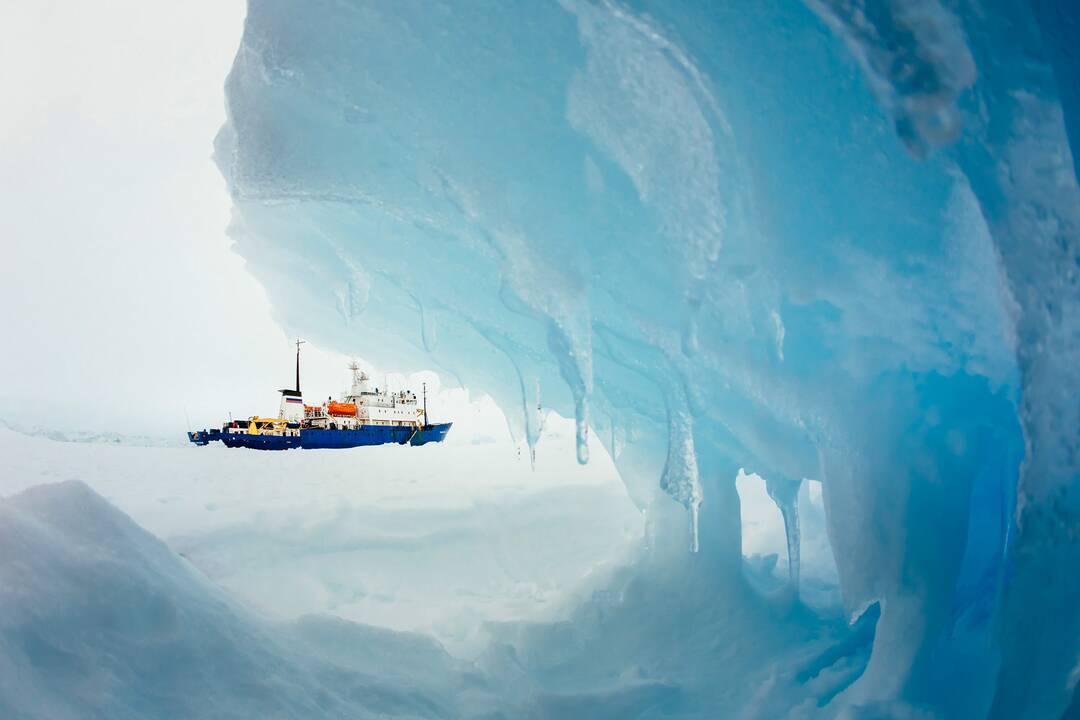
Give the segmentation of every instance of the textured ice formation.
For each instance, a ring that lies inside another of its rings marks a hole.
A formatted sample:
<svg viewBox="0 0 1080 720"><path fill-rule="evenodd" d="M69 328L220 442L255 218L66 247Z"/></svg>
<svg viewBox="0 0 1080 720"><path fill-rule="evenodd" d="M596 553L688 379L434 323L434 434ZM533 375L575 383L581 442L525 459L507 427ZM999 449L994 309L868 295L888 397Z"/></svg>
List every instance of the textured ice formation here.
<svg viewBox="0 0 1080 720"><path fill-rule="evenodd" d="M771 480L798 558L797 480L821 481L829 538L849 619L873 617L869 660L810 703L831 717L847 706L877 716L905 706L948 717L1059 718L1071 701L1080 646L1075 577L1080 499L1080 195L1070 141L1079 135L1074 9L1067 3L819 0L690 6L649 0L505 4L251 0L241 47L227 84L229 121L217 139L217 158L234 194L236 247L264 283L283 323L329 347L362 351L381 364L434 364L470 387L487 391L508 411L513 431L537 452L537 387L546 407L577 418L578 433L621 439L614 457L632 499L648 515L651 553L691 572L663 577L675 583L739 581L738 468ZM701 607L672 600L669 612L691 634Z"/></svg>

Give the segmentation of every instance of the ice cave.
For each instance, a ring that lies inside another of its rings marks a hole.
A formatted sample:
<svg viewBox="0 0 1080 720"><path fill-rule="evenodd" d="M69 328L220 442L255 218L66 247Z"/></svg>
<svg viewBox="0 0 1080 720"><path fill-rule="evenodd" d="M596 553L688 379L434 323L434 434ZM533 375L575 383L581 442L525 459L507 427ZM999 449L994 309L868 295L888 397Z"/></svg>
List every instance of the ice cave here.
<svg viewBox="0 0 1080 720"><path fill-rule="evenodd" d="M1080 178L1070 144L1080 140L1080 6L1068 0L510 0L248 0L241 39L225 83L225 118L211 149L232 201L228 235L286 333L346 354L362 339L365 359L381 367L435 371L444 385L491 398L522 455L501 474L524 486L607 463L621 493L490 500L483 528L516 502L496 542L531 544L491 565L529 563L516 588L535 599L556 565L569 592L542 618L500 604L498 613L469 609L468 588L486 582L468 554L439 556L454 593L431 586L431 603L484 617L463 643L325 613L270 621L236 598L240 586L275 583L254 573L215 578L213 568L285 546L346 544L357 526L393 522L361 511L338 517L332 534L266 526L259 539L181 533L79 483L31 487L0 502L0 705L5 717L528 718L539 720L778 718L1060 720L1080 717ZM337 583L374 583L360 559ZM568 571L574 554L604 562L598 572ZM285 454L295 481L316 481L291 451ZM87 586L107 589L111 602L79 601ZM86 680L91 662L109 666L108 681Z"/></svg>

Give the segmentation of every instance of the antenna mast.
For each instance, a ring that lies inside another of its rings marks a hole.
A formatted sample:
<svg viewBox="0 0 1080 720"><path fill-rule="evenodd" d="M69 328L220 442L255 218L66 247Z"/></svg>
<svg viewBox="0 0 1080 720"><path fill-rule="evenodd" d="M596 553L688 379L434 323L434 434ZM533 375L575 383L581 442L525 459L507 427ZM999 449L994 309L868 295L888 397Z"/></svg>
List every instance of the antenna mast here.
<svg viewBox="0 0 1080 720"><path fill-rule="evenodd" d="M296 392L300 394L300 345L306 342L299 339L296 340Z"/></svg>
<svg viewBox="0 0 1080 720"><path fill-rule="evenodd" d="M423 401L423 406L424 426L426 427L428 424L427 408L426 397L426 382L422 383Z"/></svg>

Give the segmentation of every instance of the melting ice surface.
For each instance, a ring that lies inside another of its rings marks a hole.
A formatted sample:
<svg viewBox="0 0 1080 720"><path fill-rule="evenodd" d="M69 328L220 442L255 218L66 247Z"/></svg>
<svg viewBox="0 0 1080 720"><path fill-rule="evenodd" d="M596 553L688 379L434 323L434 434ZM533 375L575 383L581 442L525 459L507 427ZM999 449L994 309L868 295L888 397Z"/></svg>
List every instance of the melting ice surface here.
<svg viewBox="0 0 1080 720"><path fill-rule="evenodd" d="M577 419L578 460L588 462L587 434L604 437L634 503L648 517L649 541L639 560L559 626L505 627L487 662L547 717L866 717L1057 718L1080 709L1074 690L1080 647L1078 522L1080 515L1080 194L1070 143L1080 137L1080 72L1072 47L1079 25L1071 3L957 0L772 0L740 3L598 2L465 3L250 0L243 40L227 85L229 119L215 152L236 200L232 236L287 326L330 348L362 347L380 365L434 365L466 386L488 392L507 410L513 432L541 455L538 404ZM787 526L790 588L770 595L749 586L743 567L736 478L741 467L764 478ZM799 602L799 493L806 478L820 484L846 625Z"/></svg>

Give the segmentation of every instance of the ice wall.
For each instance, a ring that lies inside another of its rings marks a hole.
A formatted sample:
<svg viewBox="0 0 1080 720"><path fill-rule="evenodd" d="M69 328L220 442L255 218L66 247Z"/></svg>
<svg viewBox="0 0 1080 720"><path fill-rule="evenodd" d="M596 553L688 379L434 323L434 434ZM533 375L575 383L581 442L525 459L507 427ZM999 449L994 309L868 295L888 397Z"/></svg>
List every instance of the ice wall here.
<svg viewBox="0 0 1080 720"><path fill-rule="evenodd" d="M1023 426L1026 452L1018 488L1018 527L1002 614L1003 658L992 717L1050 717L1060 714L1069 700L1072 669L1080 652L1080 614L1075 610L1076 582L1058 571L1080 560L1075 536L1080 513L1080 403L1077 398L1080 387L1080 192L1068 137L1076 137L1077 66L1067 29L1077 27L1077 9L1066 2L1032 2L1031 6L995 2L982 9L977 3L820 3L816 10L849 46L895 122L898 133L916 150L954 144L950 155L973 189L993 240L1012 307L1013 339L1020 376L1019 419Z"/></svg>
<svg viewBox="0 0 1080 720"><path fill-rule="evenodd" d="M839 700L855 705L902 701L953 717L1046 717L1061 713L1069 699L1080 646L1074 582L1060 567L1075 566L1080 446L1078 334L1079 196L1069 137L1076 137L1076 60L1068 47L1074 12L1063 2L779 0L691 6L657 2L462 3L251 0L242 44L227 84L229 120L217 139L216 156L234 194L236 247L266 286L283 324L320 342L403 369L433 365L509 407L513 430L537 452L539 404L578 419L579 461L586 462L589 429L606 438L632 498L650 519L650 549L661 556L699 550L702 572L735 578L740 556L735 477L740 466L785 489L808 477L822 481L828 529L849 617L881 608L869 666ZM784 512L798 528L793 501Z"/></svg>

